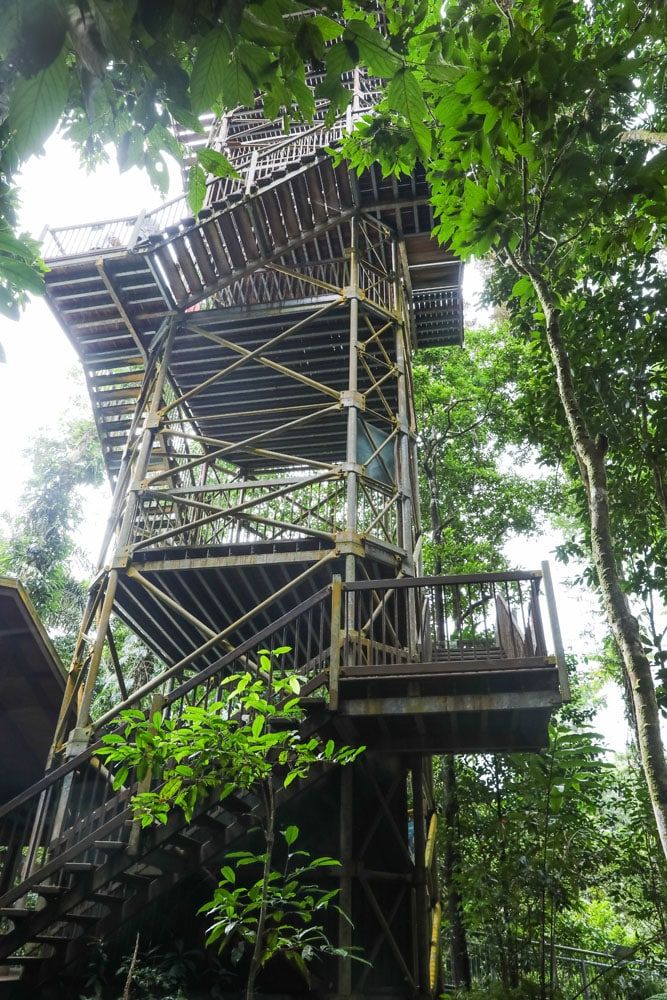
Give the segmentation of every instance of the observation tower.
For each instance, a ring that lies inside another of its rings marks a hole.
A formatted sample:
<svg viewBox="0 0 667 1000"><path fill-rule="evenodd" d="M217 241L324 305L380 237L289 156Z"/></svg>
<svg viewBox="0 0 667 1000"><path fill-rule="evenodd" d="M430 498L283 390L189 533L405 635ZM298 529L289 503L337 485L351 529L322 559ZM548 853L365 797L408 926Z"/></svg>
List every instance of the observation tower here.
<svg viewBox="0 0 667 1000"><path fill-rule="evenodd" d="M438 808L432 795L432 753L535 749L545 744L549 714L568 694L555 617L556 656L548 656L540 604L543 571L442 577L420 577L421 533L411 359L415 348L462 344L461 264L431 238L433 221L424 174L385 178L375 166L358 175L327 152L377 100L372 81L357 71L345 81L353 93L348 113L327 126L322 103L311 126L293 123L288 133L264 116L262 101L211 122L207 142L231 159L239 179L209 181L205 208L194 218L183 197L132 217L46 231L48 303L82 362L113 497L45 776L0 807L1 964L33 990L77 972L95 943L134 927L145 909L159 908L166 923L180 893L193 892L244 834L261 805L244 794L202 806L189 823L175 812L164 827L139 831L131 820L130 797L142 785L131 776L116 793L95 751L123 708L135 707L179 715L185 705L205 703L223 675L258 667L258 650L288 647L279 668L298 675L309 729L368 749L352 767L318 773L282 794L281 814L299 825L309 848L341 859L340 902L353 923L340 920L335 943L356 948L370 965L339 959L323 972L316 992L332 997L427 997L436 993L440 912L434 856ZM124 670L113 639L121 621L149 650L150 671ZM102 669L116 673L117 704L96 716L92 709ZM267 994L305 995L279 978L259 985Z"/></svg>

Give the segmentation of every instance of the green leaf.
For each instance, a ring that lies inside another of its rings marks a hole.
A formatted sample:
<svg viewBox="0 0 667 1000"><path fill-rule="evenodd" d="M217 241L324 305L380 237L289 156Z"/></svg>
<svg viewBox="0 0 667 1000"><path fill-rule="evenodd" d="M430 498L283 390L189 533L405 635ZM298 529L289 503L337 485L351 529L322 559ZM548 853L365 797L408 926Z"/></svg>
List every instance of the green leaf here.
<svg viewBox="0 0 667 1000"><path fill-rule="evenodd" d="M238 174L229 160L222 152L208 148L197 150L197 158L206 172L217 177L224 177L238 178Z"/></svg>
<svg viewBox="0 0 667 1000"><path fill-rule="evenodd" d="M203 133L204 129L197 115L192 111L170 102L168 106L173 119L180 124L194 132L199 134Z"/></svg>
<svg viewBox="0 0 667 1000"><path fill-rule="evenodd" d="M490 133L498 121L501 116L501 109L492 106L486 111L485 118L483 125L483 132L486 134Z"/></svg>
<svg viewBox="0 0 667 1000"><path fill-rule="evenodd" d="M457 66L445 62L440 59L431 58L427 60L424 67L428 76L433 80L444 83L454 83L462 77L465 71L462 67Z"/></svg>
<svg viewBox="0 0 667 1000"><path fill-rule="evenodd" d="M295 675L291 675L288 679L288 683L291 690L296 694L300 694L301 687L299 679Z"/></svg>
<svg viewBox="0 0 667 1000"><path fill-rule="evenodd" d="M227 60L224 68L222 84L222 94L224 105L229 108L233 108L239 105L248 106L254 105L255 88L253 82L241 62L237 52L235 57Z"/></svg>
<svg viewBox="0 0 667 1000"><path fill-rule="evenodd" d="M428 127L425 123L430 117L417 79L410 69L401 69L394 76L387 88L386 97L390 107L407 118L423 158L429 159L431 152L432 135Z"/></svg>
<svg viewBox="0 0 667 1000"><path fill-rule="evenodd" d="M360 19L351 19L346 27L345 36L355 42L359 51L360 60L365 63L372 74L381 77L391 77L403 64L401 57L391 49L389 41L365 21Z"/></svg>
<svg viewBox="0 0 667 1000"><path fill-rule="evenodd" d="M221 875L229 882L233 884L236 882L236 875L233 869L229 866L224 866L221 870Z"/></svg>
<svg viewBox="0 0 667 1000"><path fill-rule="evenodd" d="M524 301L532 297L533 291L532 280L527 276L523 276L514 283L511 292L511 296L516 297Z"/></svg>
<svg viewBox="0 0 667 1000"><path fill-rule="evenodd" d="M0 279L16 287L38 295L44 294L45 287L43 277L38 270L23 262L0 255Z"/></svg>
<svg viewBox="0 0 667 1000"><path fill-rule="evenodd" d="M299 828L294 825L289 825L283 832L283 836L288 846L291 846L297 839L299 835Z"/></svg>
<svg viewBox="0 0 667 1000"><path fill-rule="evenodd" d="M191 103L195 112L207 111L220 99L226 74L230 61L230 50L227 31L223 25L214 29L203 38L199 45L192 72L190 84Z"/></svg>
<svg viewBox="0 0 667 1000"><path fill-rule="evenodd" d="M312 22L316 25L325 41L330 41L341 36L344 31L344 27L328 16L319 14L312 17Z"/></svg>
<svg viewBox="0 0 667 1000"><path fill-rule="evenodd" d="M457 82L454 89L457 93L466 94L472 94L485 79L485 74L480 70L468 70Z"/></svg>
<svg viewBox="0 0 667 1000"><path fill-rule="evenodd" d="M253 721L251 729L252 734L255 738L259 737L264 727L265 719L263 715L257 715Z"/></svg>
<svg viewBox="0 0 667 1000"><path fill-rule="evenodd" d="M197 215L203 206L206 193L206 176L201 166L197 163L191 165L188 175L187 196L188 203L193 213Z"/></svg>
<svg viewBox="0 0 667 1000"><path fill-rule="evenodd" d="M134 166L139 166L143 164L144 154L144 132L140 126L135 125L121 136L117 146L117 159L120 172L124 172Z"/></svg>
<svg viewBox="0 0 667 1000"><path fill-rule="evenodd" d="M136 0L125 0L121 3L116 0L90 0L90 7L103 45L106 50L125 62L130 62L129 57L131 53L130 40L131 28L136 9Z"/></svg>
<svg viewBox="0 0 667 1000"><path fill-rule="evenodd" d="M69 73L65 60L65 49L59 55L50 65L27 80L19 79L10 96L7 122L9 130L13 136L15 150L20 160L25 160L33 154L39 151L56 126L64 110L69 90Z"/></svg>

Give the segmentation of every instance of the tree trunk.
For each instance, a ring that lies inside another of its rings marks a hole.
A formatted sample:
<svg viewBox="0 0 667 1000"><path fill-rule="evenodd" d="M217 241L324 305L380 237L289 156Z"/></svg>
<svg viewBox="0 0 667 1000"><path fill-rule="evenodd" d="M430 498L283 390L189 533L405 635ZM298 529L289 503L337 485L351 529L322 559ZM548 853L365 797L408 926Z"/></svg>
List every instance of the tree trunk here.
<svg viewBox="0 0 667 1000"><path fill-rule="evenodd" d="M442 756L444 830L443 875L450 932L450 951L454 984L469 990L471 983L471 972L463 910L463 899L456 883L459 866L458 839L458 802L454 756L450 754ZM435 552L434 575L441 575L443 571L442 559L439 547L442 542L444 524L442 520L437 493L436 459L434 454L429 462L424 462L423 466L428 485L430 523ZM445 640L444 617L444 607L441 588L435 588L435 613L436 637L441 643Z"/></svg>
<svg viewBox="0 0 667 1000"><path fill-rule="evenodd" d="M606 438L592 439L576 390L570 358L562 338L559 310L548 283L540 272L528 262L522 262L523 271L530 277L544 314L547 341L555 370L559 394L572 440L574 452L586 491L590 521L591 551L603 605L615 640L621 653L624 669L630 685L637 724L639 751L663 851L667 858L667 764L660 728L660 716L650 661L642 646L638 622L631 611L616 562L610 523L608 488L605 462Z"/></svg>
<svg viewBox="0 0 667 1000"><path fill-rule="evenodd" d="M443 758L442 768L444 809L444 830L443 875L445 886L447 910L450 928L450 950L454 985L463 987L469 991L471 984L471 973L463 911L463 902L456 880L459 863L458 838L458 802L454 756L448 753Z"/></svg>

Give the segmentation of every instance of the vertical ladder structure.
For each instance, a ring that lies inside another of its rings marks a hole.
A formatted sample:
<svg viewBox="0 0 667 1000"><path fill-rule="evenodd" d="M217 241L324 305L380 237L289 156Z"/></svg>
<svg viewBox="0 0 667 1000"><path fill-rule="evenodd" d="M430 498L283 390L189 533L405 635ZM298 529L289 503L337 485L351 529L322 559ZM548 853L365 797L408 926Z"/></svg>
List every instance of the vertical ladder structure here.
<svg viewBox="0 0 667 1000"><path fill-rule="evenodd" d="M341 859L341 901L353 923L340 922L338 944L356 947L369 964L338 960L316 987L330 997L424 997L433 995L439 905L433 861L437 811L430 782L430 755L434 752L540 748L551 712L567 693L561 658L548 657L539 605L541 572L430 578L419 577L420 532L411 356L416 347L462 343L460 264L431 240L432 218L425 177L384 178L374 166L359 177L327 151L352 124L353 114L325 127L323 106L312 127L293 125L287 136L263 116L262 99L214 124L209 141L232 159L240 179L210 181L206 206L194 219L182 198L140 216L48 231L45 244L49 304L81 358L113 493L111 511L67 683L47 775L0 809L1 961L18 970L33 990L81 965L92 940L108 938L151 905L215 865L247 828L260 805L244 796L204 804L189 824L175 813L165 827L132 836L130 800L134 783L115 793L95 750L123 707L156 707L173 714L208 697L220 677L258 662L257 649L289 647L280 667L300 676L310 730L369 747L353 767L320 774L283 794L283 815L298 823L313 849ZM122 669L112 635L116 618L140 638L154 662L148 676ZM116 670L118 703L96 717L95 698L103 663ZM354 114L373 105L372 81L350 74ZM275 980L264 990L285 995L293 988Z"/></svg>

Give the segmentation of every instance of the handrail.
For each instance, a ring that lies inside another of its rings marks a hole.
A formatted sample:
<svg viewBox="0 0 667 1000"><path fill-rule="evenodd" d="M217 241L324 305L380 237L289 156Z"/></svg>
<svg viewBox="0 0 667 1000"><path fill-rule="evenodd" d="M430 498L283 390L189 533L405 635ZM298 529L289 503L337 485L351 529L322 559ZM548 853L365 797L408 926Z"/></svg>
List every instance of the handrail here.
<svg viewBox="0 0 667 1000"><path fill-rule="evenodd" d="M327 585L302 602L296 607L262 629L211 664L194 675L166 695L163 704L165 708L177 701L219 672L226 666L249 651L264 639L272 635L323 599L331 589L331 585ZM46 775L41 780L0 807L0 820L36 795L40 794L60 779L91 759L104 742L101 737L83 751L57 767ZM132 707L147 693L142 686L113 711L115 715ZM166 675L162 674L153 680L161 682ZM104 716L97 722L98 727L108 716ZM121 731L121 724L110 732Z"/></svg>
<svg viewBox="0 0 667 1000"><path fill-rule="evenodd" d="M140 225L149 225L158 220L157 231L167 227L159 218L166 215L177 205L182 205L183 211L174 222L180 222L191 215L185 194L180 194L148 210L143 209L135 215L56 227L46 226L41 237L42 242L50 236L58 252L45 254L46 259L59 259L71 256L85 256L94 251L103 249L128 250L136 242ZM232 166L238 173L250 169L249 177L239 177L236 182L242 187L252 184L258 164L273 157L291 146L297 146L306 139L320 132L324 134L323 145L328 145L339 140L342 126L344 131L346 124L368 111L367 107L351 111L350 115L338 115L328 127L322 122L318 122L299 132L287 136L280 142L265 140L244 143L237 148L240 155L231 157ZM102 248L98 246L69 251L59 243L58 236L65 233L86 232L95 233L110 226L119 241L117 245ZM234 182L233 178L212 177L206 184L207 191L226 180ZM123 242L114 232L125 226L128 242Z"/></svg>
<svg viewBox="0 0 667 1000"><path fill-rule="evenodd" d="M497 583L521 581L538 580L542 578L542 570L516 571L445 575L437 576L389 578L369 581L367 580L350 582L342 584L346 591L359 591L390 588L397 589L434 585L446 585L484 583Z"/></svg>

